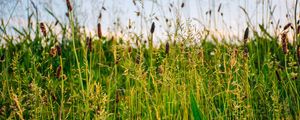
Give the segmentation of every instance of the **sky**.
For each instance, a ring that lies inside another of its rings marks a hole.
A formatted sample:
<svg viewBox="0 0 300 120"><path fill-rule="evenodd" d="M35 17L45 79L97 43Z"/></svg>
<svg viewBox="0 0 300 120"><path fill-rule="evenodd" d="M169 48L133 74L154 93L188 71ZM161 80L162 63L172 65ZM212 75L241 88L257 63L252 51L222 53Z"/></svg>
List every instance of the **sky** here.
<svg viewBox="0 0 300 120"><path fill-rule="evenodd" d="M247 27L246 22L246 16L240 7L244 8L248 13L252 23L257 27L260 24L269 24L272 20L275 24L279 20L279 24L283 26L292 20L293 16L295 0L71 0L74 5L74 8L81 26L85 26L86 29L92 32L96 30L96 26L100 12L102 13L102 17L101 21L104 33L105 34L109 34L114 33L119 35L122 30L123 32L149 33L150 26L152 22L156 22L156 32L162 36L166 36L166 31L171 31L176 28L169 28L166 19L174 22L179 15L182 21L189 21L192 27L203 31L204 27L213 31L226 35L230 35L235 36L237 40L243 35L243 31ZM38 9L39 13L39 17L41 21L52 23L56 21L46 12L46 8L52 11L61 20L59 21L67 22L67 18L65 14L67 10L64 0L1 0L0 4L2 8L0 18L6 21L11 17L9 25L11 26L24 27L27 23L27 19L28 13L34 12L32 1ZM271 18L269 13L270 9L274 9L274 13ZM133 28L127 30L128 24L132 24ZM211 10L211 16L205 13ZM137 17L137 13L141 13L141 15ZM182 3L184 3L184 7L181 8Z"/></svg>

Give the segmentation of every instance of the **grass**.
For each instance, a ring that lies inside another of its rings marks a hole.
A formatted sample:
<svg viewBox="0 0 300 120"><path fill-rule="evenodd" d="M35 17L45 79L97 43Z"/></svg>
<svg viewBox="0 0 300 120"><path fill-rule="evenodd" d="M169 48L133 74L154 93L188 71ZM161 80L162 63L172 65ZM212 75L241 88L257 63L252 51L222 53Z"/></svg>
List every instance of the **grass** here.
<svg viewBox="0 0 300 120"><path fill-rule="evenodd" d="M232 44L215 40L202 39L198 44L192 41L199 36L182 37L179 32L176 36L180 41L172 42L171 38L162 43L158 47L154 47L152 42L155 31L155 24L151 28L148 43L144 43L137 37L127 41L120 38L112 38L92 36L87 33L81 33L72 13L72 8L69 12L70 25L59 24L62 29L62 41L58 42L58 35L51 30L51 24L40 29L48 28L45 35L44 30L40 30L38 21L36 29L31 26L31 31L15 29L19 37L6 34L6 25L1 24L2 35L1 40L6 40L6 45L0 48L0 119L300 119L300 101L299 93L300 89L299 64L300 53L296 44L282 43L280 38L271 35L261 26L262 35L254 32L253 38L248 38L249 28L245 34L245 41L243 45ZM136 43L135 47L129 43ZM47 45L41 45L46 41ZM70 28L70 33L66 30Z"/></svg>

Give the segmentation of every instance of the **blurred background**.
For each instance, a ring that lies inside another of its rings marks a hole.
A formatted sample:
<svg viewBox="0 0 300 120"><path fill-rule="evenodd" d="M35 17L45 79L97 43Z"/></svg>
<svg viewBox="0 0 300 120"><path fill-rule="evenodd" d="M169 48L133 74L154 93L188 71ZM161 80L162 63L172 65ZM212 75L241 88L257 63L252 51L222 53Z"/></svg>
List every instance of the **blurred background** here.
<svg viewBox="0 0 300 120"><path fill-rule="evenodd" d="M258 25L261 24L267 28L272 34L275 34L279 27L283 26L289 22L294 23L295 0L71 0L78 23L90 34L95 34L99 15L101 14L102 18L100 21L101 22L104 35L116 35L124 37L128 37L129 33L135 33L143 36L147 36L152 22L155 22L156 26L156 35L158 36L155 41L159 42L169 35L175 32L176 26L187 27L193 29L197 34L197 31L210 31L210 33L222 38L229 38L231 41L241 39L245 28L250 24L252 24L254 28L258 28ZM47 12L47 9L51 11L62 23L67 23L68 19L65 15L67 11L65 0L1 0L0 5L2 9L0 9L0 17L7 24L10 29L13 26L19 28L26 27L28 20L28 16L33 15L34 17L38 16L40 21L51 24L56 22L54 18ZM37 8L37 14L34 12ZM13 35L13 30L10 31Z"/></svg>

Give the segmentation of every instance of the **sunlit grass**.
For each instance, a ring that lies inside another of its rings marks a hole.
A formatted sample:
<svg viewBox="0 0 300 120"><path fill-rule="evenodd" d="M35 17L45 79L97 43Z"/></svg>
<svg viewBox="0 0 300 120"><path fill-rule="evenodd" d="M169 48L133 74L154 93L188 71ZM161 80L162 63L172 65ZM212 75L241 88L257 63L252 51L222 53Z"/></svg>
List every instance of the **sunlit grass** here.
<svg viewBox="0 0 300 120"><path fill-rule="evenodd" d="M79 33L79 27L74 20L72 9L68 4L69 14L69 25L58 24L63 30L60 34L63 38L59 43L58 36L51 29L51 25L37 22L37 28L31 28L32 31L21 30L15 29L18 37L5 33L6 27L2 22L1 28L3 35L0 39L7 42L0 49L0 119L300 119L300 107L299 98L300 83L299 68L300 50L297 45L286 42L287 38L270 35L263 26L259 26L261 33L246 28L243 44L239 45L227 43L223 41L215 40L213 34L210 41L206 36L199 42L193 41L200 36L194 35L183 36L179 33L161 43L157 47L153 46L153 37L157 34L154 22L152 24L148 38L146 42L136 36L127 40L117 37L109 38L102 36L101 25L98 29L98 35L92 36L88 33ZM293 31L289 25L284 31ZM253 37L249 38L249 34L253 32Z"/></svg>

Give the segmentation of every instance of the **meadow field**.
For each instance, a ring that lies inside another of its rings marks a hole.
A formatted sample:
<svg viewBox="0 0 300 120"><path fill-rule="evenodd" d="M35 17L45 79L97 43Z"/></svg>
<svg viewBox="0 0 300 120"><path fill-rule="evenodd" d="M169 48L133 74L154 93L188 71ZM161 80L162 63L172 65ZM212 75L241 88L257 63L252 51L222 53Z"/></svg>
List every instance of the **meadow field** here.
<svg viewBox="0 0 300 120"><path fill-rule="evenodd" d="M159 43L154 43L154 39L159 35L157 21L150 22L146 31L146 39L142 38L138 32L133 33L128 37L109 35L103 34L104 30L100 21L96 24L95 34L88 33L78 24L72 3L75 1L65 0L68 23L62 23L51 10L46 11L57 21L48 22L42 21L33 15L28 16L28 25L22 29L13 27L14 34L8 34L7 20L1 20L0 31L0 90L0 119L116 119L120 120L149 119L153 120L168 119L192 119L199 120L222 119L288 119L295 120L300 119L300 28L298 19L295 12L296 17L285 23L269 23L277 26L273 34L266 23L255 26L249 22L246 27L241 28L242 33L239 41L232 43L228 37L218 37L206 30L198 32L191 27L185 26L188 22L179 18L172 21L164 18L166 22L172 22L175 27L174 33L168 35ZM61 32L56 32L54 27L59 27ZM185 7L185 3L181 3L178 8ZM247 11L241 7L244 12L247 17Z"/></svg>

